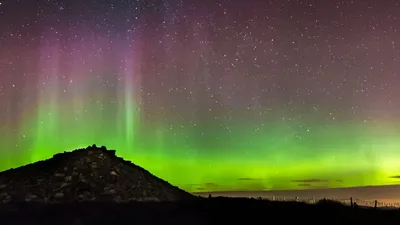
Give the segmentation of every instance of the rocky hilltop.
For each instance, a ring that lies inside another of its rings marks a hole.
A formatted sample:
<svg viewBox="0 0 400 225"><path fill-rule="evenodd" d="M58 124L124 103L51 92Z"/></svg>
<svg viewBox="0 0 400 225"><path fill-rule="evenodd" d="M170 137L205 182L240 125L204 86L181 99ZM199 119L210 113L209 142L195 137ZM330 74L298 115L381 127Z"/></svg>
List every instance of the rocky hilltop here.
<svg viewBox="0 0 400 225"><path fill-rule="evenodd" d="M87 148L75 150L71 152L66 152L54 155L51 159L41 161L14 169L11 169L0 173L0 203L15 202L37 202L56 203L86 201L111 201L118 202L141 201L179 201L194 198L192 195L184 191L153 175L144 169L115 155L115 150L108 150L104 147L99 148L94 145Z"/></svg>

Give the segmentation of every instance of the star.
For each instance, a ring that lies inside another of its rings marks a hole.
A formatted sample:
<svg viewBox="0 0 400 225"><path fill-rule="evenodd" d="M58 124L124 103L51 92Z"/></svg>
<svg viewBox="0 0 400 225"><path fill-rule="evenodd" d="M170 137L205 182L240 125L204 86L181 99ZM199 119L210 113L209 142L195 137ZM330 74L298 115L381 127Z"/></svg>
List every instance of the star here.
<svg viewBox="0 0 400 225"><path fill-rule="evenodd" d="M307 177L315 175L345 176L343 185L359 185L359 179L343 173L347 164L352 171L364 171L385 168L385 172L400 171L400 165L392 163L400 160L398 134L400 105L398 101L400 77L395 71L399 71L400 33L397 28L400 10L393 1L360 0L344 1L312 1L257 1L177 1L173 0L153 1L126 0L122 1L68 1L0 0L0 170L34 159L40 160L66 149L70 150L95 143L116 149L121 157L139 159L161 176L178 185L184 180L173 174L189 177L195 182L236 183L227 177L235 177L239 171L244 176L277 176L261 182L269 187L280 186L295 188L292 183L275 184L281 177L298 176ZM366 174L366 183L379 184L385 181ZM15 16L15 8L21 11L21 17ZM34 14L28 10L33 7L38 9ZM374 153L378 159L365 157ZM222 173L214 168L224 168Z"/></svg>

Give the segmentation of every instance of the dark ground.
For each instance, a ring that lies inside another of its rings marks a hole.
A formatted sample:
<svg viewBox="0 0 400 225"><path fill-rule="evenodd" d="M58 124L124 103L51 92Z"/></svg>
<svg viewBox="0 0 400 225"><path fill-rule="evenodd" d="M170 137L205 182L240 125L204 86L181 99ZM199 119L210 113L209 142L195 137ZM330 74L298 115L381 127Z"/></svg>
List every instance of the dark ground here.
<svg viewBox="0 0 400 225"><path fill-rule="evenodd" d="M400 224L400 210L385 210L377 208L357 208L345 206L339 203L324 201L314 205L296 202L273 202L265 200L230 198L204 198L196 197L178 188L159 178L137 165L116 156L115 151L93 145L85 149L80 149L55 155L49 159L2 172L0 172L0 225L46 225L50 224L61 225L111 225L134 224L147 225L151 224L178 225L217 224L221 225L240 224L356 224Z"/></svg>
<svg viewBox="0 0 400 225"><path fill-rule="evenodd" d="M400 210L386 210L370 208L351 208L338 203L324 202L313 205L295 202L273 202L264 200L223 198L201 198L191 201L174 203L163 202L117 203L97 202L54 204L32 203L16 203L0 204L0 214L1 224L14 225L44 225L48 224L67 225L91 225L148 224L179 225L214 224L317 224L400 224Z"/></svg>

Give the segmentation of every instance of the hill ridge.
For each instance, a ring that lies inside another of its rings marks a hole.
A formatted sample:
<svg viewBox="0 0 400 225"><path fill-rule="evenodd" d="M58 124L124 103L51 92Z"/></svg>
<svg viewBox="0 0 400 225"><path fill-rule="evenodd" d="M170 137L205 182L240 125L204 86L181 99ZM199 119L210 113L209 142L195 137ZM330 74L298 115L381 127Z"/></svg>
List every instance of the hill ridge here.
<svg viewBox="0 0 400 225"><path fill-rule="evenodd" d="M77 149L72 151L56 154L51 158L4 171L0 173L0 201L4 202L19 201L34 201L55 203L60 202L83 201L114 201L118 202L137 201L178 201L192 198L192 195L172 185L166 181L157 177L148 171L132 162L117 156L115 150L108 150L103 146L99 148L95 144L86 148Z"/></svg>

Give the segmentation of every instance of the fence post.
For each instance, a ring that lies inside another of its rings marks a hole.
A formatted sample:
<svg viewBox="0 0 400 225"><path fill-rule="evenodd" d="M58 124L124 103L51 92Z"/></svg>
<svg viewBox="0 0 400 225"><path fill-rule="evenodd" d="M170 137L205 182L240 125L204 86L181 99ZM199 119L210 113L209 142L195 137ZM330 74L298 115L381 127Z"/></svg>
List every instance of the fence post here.
<svg viewBox="0 0 400 225"><path fill-rule="evenodd" d="M377 208L377 200L375 200L374 204L374 208Z"/></svg>
<svg viewBox="0 0 400 225"><path fill-rule="evenodd" d="M350 205L352 209L353 207L353 200L351 196L350 198Z"/></svg>

